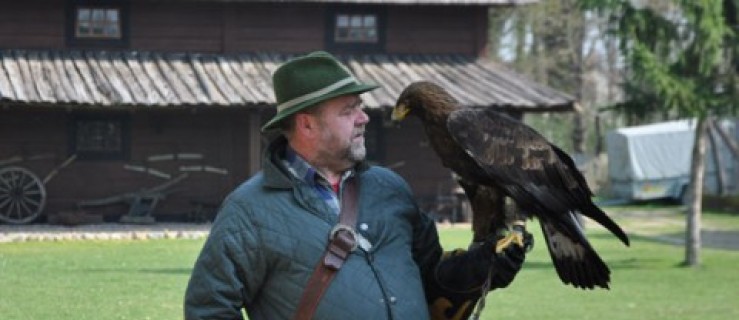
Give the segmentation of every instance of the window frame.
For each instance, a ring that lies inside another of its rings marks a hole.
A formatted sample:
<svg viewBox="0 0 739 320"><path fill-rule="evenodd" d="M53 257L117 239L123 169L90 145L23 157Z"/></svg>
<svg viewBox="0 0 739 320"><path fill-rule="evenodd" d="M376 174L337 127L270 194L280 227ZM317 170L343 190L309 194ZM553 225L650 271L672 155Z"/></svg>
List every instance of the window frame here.
<svg viewBox="0 0 739 320"><path fill-rule="evenodd" d="M68 151L69 155L76 154L78 160L118 160L125 161L129 160L131 145L131 134L130 115L123 113L108 114L88 113L78 113L70 116L68 120ZM119 142L119 148L116 150L79 150L80 142L78 139L82 124L86 122L112 122L118 126Z"/></svg>
<svg viewBox="0 0 739 320"><path fill-rule="evenodd" d="M386 8L383 6L357 6L335 5L327 8L325 19L325 47L330 51L340 53L383 53L385 49L386 19ZM339 15L358 16L364 16L371 15L375 17L376 35L376 42L356 41L337 41L336 36L338 32L337 27L337 20Z"/></svg>
<svg viewBox="0 0 739 320"><path fill-rule="evenodd" d="M368 13L345 13L339 12L335 14L334 35L333 41L337 43L371 44L379 42L377 19L377 15ZM370 38L367 34L370 29L371 28L364 23L368 22L366 18L374 18L374 37ZM361 38L352 39L352 31L358 31ZM345 26L340 26L339 23L341 17L345 17L347 25ZM346 30L346 35L340 38L341 30ZM353 25L358 19L359 25Z"/></svg>
<svg viewBox="0 0 739 320"><path fill-rule="evenodd" d="M67 2L66 25L66 44L70 47L93 48L127 48L129 41L129 5L127 1L115 0L70 0ZM78 36L78 11L81 9L95 9L108 10L115 9L118 13L118 37L110 38L102 36Z"/></svg>
<svg viewBox="0 0 739 320"><path fill-rule="evenodd" d="M120 8L105 6L77 6L75 11L76 11L75 27L74 29L76 38L81 39L116 40L119 40L122 36L120 18ZM88 10L89 19L83 21L80 18L82 10ZM115 26L116 34L109 35L106 31L109 26ZM84 22L88 23L86 35L81 33L81 25ZM114 12L116 16L115 20L109 20L107 16L110 12ZM102 20L95 19L96 13L101 12L103 16ZM94 31L99 27L103 33L97 35Z"/></svg>

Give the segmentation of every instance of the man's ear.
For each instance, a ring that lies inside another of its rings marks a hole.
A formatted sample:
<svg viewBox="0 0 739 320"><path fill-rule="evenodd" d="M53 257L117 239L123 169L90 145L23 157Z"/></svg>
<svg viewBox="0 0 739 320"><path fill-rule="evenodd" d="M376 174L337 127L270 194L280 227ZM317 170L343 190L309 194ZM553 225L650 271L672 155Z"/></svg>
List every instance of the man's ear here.
<svg viewBox="0 0 739 320"><path fill-rule="evenodd" d="M312 115L308 113L299 113L294 116L295 118L295 129L304 135L311 135L317 128L317 119Z"/></svg>

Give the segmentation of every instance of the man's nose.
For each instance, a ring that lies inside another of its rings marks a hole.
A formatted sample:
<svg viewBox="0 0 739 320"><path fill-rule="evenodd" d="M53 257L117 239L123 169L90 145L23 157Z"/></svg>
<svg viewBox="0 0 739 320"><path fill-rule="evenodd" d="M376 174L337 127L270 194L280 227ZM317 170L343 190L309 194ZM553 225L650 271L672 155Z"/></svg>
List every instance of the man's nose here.
<svg viewBox="0 0 739 320"><path fill-rule="evenodd" d="M359 113L357 121L358 124L363 125L369 122L370 119L368 114L363 110L365 109L359 109Z"/></svg>

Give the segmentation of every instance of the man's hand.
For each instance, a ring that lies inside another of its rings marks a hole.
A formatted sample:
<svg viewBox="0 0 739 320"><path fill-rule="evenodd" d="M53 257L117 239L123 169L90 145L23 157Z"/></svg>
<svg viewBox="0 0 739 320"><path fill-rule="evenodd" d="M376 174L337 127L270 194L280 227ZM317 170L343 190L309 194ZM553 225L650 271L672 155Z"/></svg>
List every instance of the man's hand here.
<svg viewBox="0 0 739 320"><path fill-rule="evenodd" d="M531 234L522 229L515 229L507 234L499 235L491 235L487 240L471 245L468 251L460 250L449 252L443 257L435 273L438 283L450 291L463 292L478 291L491 275L491 281L489 289L502 288L508 286L513 280L516 274L520 270L525 259L525 254L533 244L533 238ZM515 238L519 240L510 240Z"/></svg>
<svg viewBox="0 0 739 320"><path fill-rule="evenodd" d="M525 255L533 246L533 236L522 228L514 228L508 235L502 235L487 241L484 247L491 252L490 258L491 260L491 278L490 289L503 288L507 287L513 280L520 269L525 259Z"/></svg>
<svg viewBox="0 0 739 320"><path fill-rule="evenodd" d="M514 232L519 232L519 240L505 239L513 233L499 235L491 235L487 240L473 243L467 251L460 249L445 253L435 271L434 275L435 279L427 289L432 319L467 319L472 313L476 303L483 295L483 289L491 290L508 286L513 280L523 264L527 250L533 245L533 237L523 229L517 231L514 226Z"/></svg>

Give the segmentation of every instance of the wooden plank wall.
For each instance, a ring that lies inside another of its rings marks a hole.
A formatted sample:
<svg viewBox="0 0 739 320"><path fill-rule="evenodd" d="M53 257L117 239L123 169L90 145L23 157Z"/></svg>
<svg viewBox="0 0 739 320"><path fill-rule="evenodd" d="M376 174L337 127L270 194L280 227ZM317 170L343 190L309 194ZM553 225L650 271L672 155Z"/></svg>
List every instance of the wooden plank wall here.
<svg viewBox="0 0 739 320"><path fill-rule="evenodd" d="M386 126L383 131L385 143L385 160L383 164L391 168L406 179L418 199L423 202L432 201L439 191L448 193L453 185L451 181L451 171L441 165L441 162L429 143L421 123L418 119L412 117L404 120L401 124Z"/></svg>
<svg viewBox="0 0 739 320"><path fill-rule="evenodd" d="M255 150L261 150L266 142L263 137L250 137L250 125L264 123L271 114L270 109L257 113L243 109L219 109L140 110L133 112L121 110L105 112L130 114L131 123L131 145L130 158L126 160L78 160L60 171L46 186L48 199L45 215L76 209L77 201L102 198L158 185L168 180L147 174L124 169L124 165L144 166L168 173L175 177L181 173L180 166L208 165L229 170L228 176L202 172L192 172L157 209L158 215L179 215L192 208L190 200L195 199L218 203L226 194L260 168ZM0 160L16 156L53 155L53 158L21 162L15 164L29 169L42 179L68 157L68 120L72 113L61 108L41 108L27 107L23 109L3 107L0 111ZM441 166L439 159L429 146L420 122L412 118L399 125L384 125L381 134L385 146L382 165L391 167L408 181L416 196L422 201L431 201L442 188L449 188L450 171ZM199 153L205 157L201 160L179 160L155 162L148 161L148 156L175 153ZM124 205L88 208L90 212L114 217L125 213L128 208Z"/></svg>
<svg viewBox="0 0 739 320"><path fill-rule="evenodd" d="M249 145L249 117L262 115L243 109L181 109L176 110L140 111L133 112L122 110L108 113L129 113L131 121L131 152L129 160L78 160L62 170L46 185L48 202L44 214L52 214L66 210L75 210L77 201L102 198L158 185L168 181L160 177L124 169L124 165L133 165L149 167L171 174L173 178L182 173L179 166L198 165L207 165L228 170L228 176L205 172L193 172L173 189L173 193L157 208L158 215L181 215L192 208L190 200L197 199L217 204L231 190L250 176L250 149L262 147ZM0 109L0 160L20 155L26 157L43 154L52 154L54 158L32 161L25 161L15 164L29 169L42 179L68 157L68 119L71 113L59 108L26 108L22 110L13 108ZM173 153L196 153L204 155L202 160L147 161L149 156ZM129 209L122 205L89 208L90 212L106 215L122 215Z"/></svg>
<svg viewBox="0 0 739 320"><path fill-rule="evenodd" d="M51 48L64 48L65 36L65 19L64 15L65 1L45 1L30 0L28 1L4 1L0 10L0 48L24 48L28 49Z"/></svg>
<svg viewBox="0 0 739 320"><path fill-rule="evenodd" d="M147 51L182 51L205 52L220 52L222 48L223 8L217 3L185 2L164 2L132 2L130 6L130 47L138 50Z"/></svg>
<svg viewBox="0 0 739 320"><path fill-rule="evenodd" d="M394 53L426 54L431 53L458 53L474 55L482 53L484 46L479 39L487 35L487 8L476 6L465 7L453 6L401 6L391 8L388 12L386 51ZM481 21L480 16L484 17Z"/></svg>
<svg viewBox="0 0 739 320"><path fill-rule="evenodd" d="M323 47L325 4L268 3L144 2L133 1L130 5L130 49L140 51L230 53L255 51L303 52ZM188 198L210 198L215 201L249 176L258 165L250 161L257 153L251 144L262 139L249 138L255 124L263 124L268 116L259 113L260 121L249 120L250 108L231 110L220 108L210 111L189 109L132 112L132 139L131 162L143 162L147 155L166 152L205 152L207 164L228 169L232 173L227 177L194 173L169 200L162 203L162 211L177 213L189 208ZM454 53L477 54L484 51L487 9L483 7L415 6L392 6L387 11L387 53ZM24 110L1 107L0 112L0 159L20 154L27 155L50 153L58 155L56 159L25 164L42 177L67 156L67 107L41 108L23 106ZM121 169L128 161L79 161L65 169L48 184L49 202L47 212L70 209L79 200L106 196L160 183L161 179ZM64 1L48 0L28 0L4 3L0 15L0 48L37 49L65 48ZM442 166L428 144L419 123L412 118L400 127L384 127L384 165L405 164L393 168L409 181L415 193L421 198L433 197L441 184L449 180L450 172ZM159 163L168 171L177 169ZM110 209L119 213L126 207Z"/></svg>
<svg viewBox="0 0 739 320"><path fill-rule="evenodd" d="M234 6L226 10L224 46L224 52L275 52L296 53L312 51L323 47L324 25L323 19L324 7L318 4L272 4L254 3L256 4Z"/></svg>
<svg viewBox="0 0 739 320"><path fill-rule="evenodd" d="M143 51L224 53L253 52L271 52L298 53L324 48L326 4L273 3L203 2L131 1L130 6L129 47L124 49ZM487 32L487 8L483 6L389 6L387 11L386 53L430 54L441 53L484 54ZM0 11L0 48L12 49L65 48L65 1L47 0L28 0L20 2L16 1L5 3Z"/></svg>

